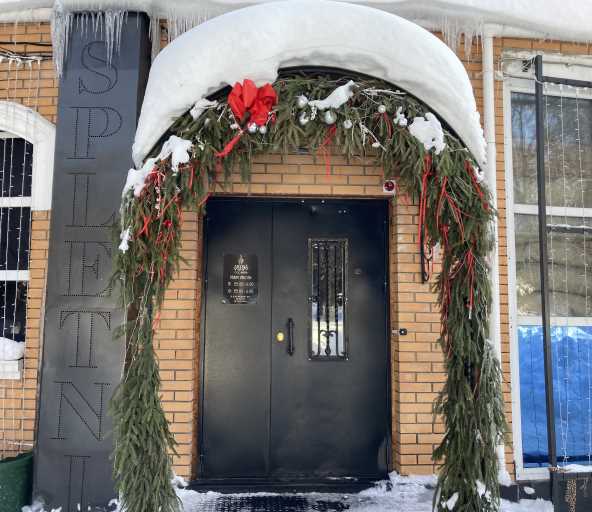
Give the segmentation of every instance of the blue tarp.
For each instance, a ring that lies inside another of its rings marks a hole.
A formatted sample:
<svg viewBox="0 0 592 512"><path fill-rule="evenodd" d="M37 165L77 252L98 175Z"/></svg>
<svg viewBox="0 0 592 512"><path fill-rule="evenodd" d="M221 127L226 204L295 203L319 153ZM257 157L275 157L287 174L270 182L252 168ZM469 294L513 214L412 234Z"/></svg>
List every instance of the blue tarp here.
<svg viewBox="0 0 592 512"><path fill-rule="evenodd" d="M592 460L592 326L579 327L575 326L552 326L551 335L553 358L553 375L555 407L555 418L558 461L562 464L567 463L590 464ZM524 467L534 467L545 466L548 460L546 417L544 364L542 326L529 326L518 326L518 337L520 357L520 385L522 440Z"/></svg>

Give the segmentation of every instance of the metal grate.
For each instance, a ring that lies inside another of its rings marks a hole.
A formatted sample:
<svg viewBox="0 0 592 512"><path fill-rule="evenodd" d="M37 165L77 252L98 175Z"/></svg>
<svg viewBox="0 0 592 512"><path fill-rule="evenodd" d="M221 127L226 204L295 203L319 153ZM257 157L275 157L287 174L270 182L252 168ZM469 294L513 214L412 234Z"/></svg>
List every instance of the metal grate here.
<svg viewBox="0 0 592 512"><path fill-rule="evenodd" d="M311 317L310 348L309 353L311 359L347 359L348 353L345 312L347 300L346 290L347 276L348 244L347 239L309 239L310 282L311 286L309 300Z"/></svg>

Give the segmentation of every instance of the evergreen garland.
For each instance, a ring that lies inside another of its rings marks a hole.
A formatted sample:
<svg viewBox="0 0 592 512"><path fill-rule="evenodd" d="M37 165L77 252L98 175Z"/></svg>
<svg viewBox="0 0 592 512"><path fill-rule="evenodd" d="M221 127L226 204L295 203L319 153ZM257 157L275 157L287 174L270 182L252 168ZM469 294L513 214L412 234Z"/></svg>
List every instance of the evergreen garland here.
<svg viewBox="0 0 592 512"><path fill-rule="evenodd" d="M124 194L121 210L122 246L117 255L115 277L121 280L123 304L131 314L125 329L127 352L125 375L112 401L115 428L114 472L126 512L174 512L180 506L170 483L171 475L170 455L176 447L159 400L159 376L152 340L164 294L179 267L182 214L184 208L203 209L214 187L226 183L237 168L247 182L253 155L271 151L290 152L306 146L312 153L322 154L326 145L336 146L348 158L372 153L384 170L384 179L396 178L398 186L420 205L420 239L427 252L439 246L443 267L435 283L441 307L441 344L445 354L447 379L433 410L444 418L446 428L442 443L434 452L434 459L442 463L433 507L443 512L455 501L454 511L486 512L499 510L498 462L495 450L506 430L501 387L501 368L488 338L488 320L491 295L487 258L493 246L491 223L495 214L487 188L479 181L475 162L460 140L452 132L444 130L446 147L440 152L428 151L410 132L404 118L423 116L430 110L417 99L382 82L370 79L358 81L349 101L333 111L337 122L327 125L321 111L315 112L299 98L324 99L346 80L294 75L278 79L273 86L279 98L264 132L247 132L248 121L236 120L225 98L205 110L196 120L187 112L172 127L169 133L193 142L189 160L174 169L171 156L152 162L145 183L137 198L131 189ZM242 128L246 132L223 159L218 153ZM160 143L151 156L155 157L161 147Z"/></svg>

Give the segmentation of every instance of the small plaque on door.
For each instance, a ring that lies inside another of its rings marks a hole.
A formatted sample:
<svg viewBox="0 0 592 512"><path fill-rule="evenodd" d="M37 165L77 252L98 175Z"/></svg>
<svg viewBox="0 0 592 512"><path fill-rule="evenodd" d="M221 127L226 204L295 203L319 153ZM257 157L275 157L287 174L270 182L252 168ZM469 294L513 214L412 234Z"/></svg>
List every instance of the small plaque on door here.
<svg viewBox="0 0 592 512"><path fill-rule="evenodd" d="M257 255L253 254L225 254L223 264L223 298L222 302L228 304L251 304L257 302L258 290L258 274Z"/></svg>

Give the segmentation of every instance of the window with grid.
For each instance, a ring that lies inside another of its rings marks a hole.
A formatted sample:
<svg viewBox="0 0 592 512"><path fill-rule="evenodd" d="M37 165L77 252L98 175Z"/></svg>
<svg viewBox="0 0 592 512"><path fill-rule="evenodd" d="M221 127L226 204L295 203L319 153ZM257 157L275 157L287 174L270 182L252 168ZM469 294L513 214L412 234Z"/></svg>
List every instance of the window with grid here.
<svg viewBox="0 0 592 512"><path fill-rule="evenodd" d="M26 310L29 273L29 260L31 213L32 163L33 148L30 143L9 133L0 132L0 158L1 164L0 187L0 337L24 343L26 334Z"/></svg>
<svg viewBox="0 0 592 512"><path fill-rule="evenodd" d="M592 90L547 85L545 89L544 109L545 163L547 206L548 263L549 275L557 450L559 461L563 464L592 464L592 162ZM535 101L534 94L514 91L511 95L511 130L512 140L513 204L514 247L515 299L514 331L519 353L520 402L523 468L544 467L548 459L546 421L538 230Z"/></svg>

